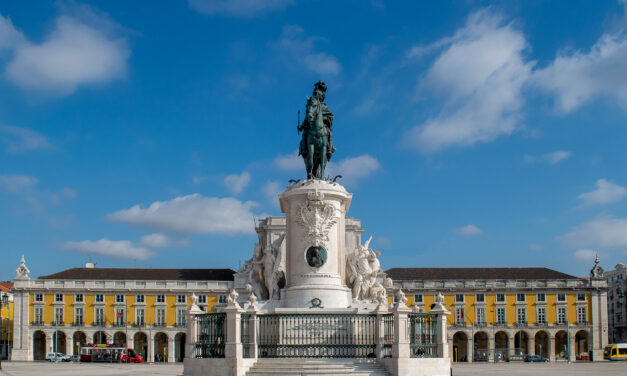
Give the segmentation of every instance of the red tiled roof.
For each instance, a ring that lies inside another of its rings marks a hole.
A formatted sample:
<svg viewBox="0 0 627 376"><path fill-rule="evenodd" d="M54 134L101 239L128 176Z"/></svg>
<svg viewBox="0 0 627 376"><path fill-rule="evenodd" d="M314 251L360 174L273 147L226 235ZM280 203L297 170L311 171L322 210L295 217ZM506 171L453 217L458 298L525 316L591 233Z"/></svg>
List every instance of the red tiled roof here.
<svg viewBox="0 0 627 376"><path fill-rule="evenodd" d="M10 292L10 291L14 284L12 283L14 282L0 282L0 291L5 292Z"/></svg>
<svg viewBox="0 0 627 376"><path fill-rule="evenodd" d="M573 276L550 269L539 267L520 267L516 268L392 268L384 272L393 280L458 280L473 279L498 280L509 279L527 280L536 279L544 280L565 279L580 279L577 277Z"/></svg>
<svg viewBox="0 0 627 376"><path fill-rule="evenodd" d="M72 268L54 274L38 277L42 279L92 280L174 280L229 281L233 281L235 272L230 269L148 269L126 268Z"/></svg>

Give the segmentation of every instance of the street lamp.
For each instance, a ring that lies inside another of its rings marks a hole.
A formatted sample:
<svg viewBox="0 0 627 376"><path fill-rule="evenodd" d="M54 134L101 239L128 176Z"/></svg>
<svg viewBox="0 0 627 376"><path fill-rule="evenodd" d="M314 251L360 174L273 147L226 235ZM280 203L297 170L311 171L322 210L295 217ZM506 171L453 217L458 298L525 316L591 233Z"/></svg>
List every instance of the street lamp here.
<svg viewBox="0 0 627 376"><path fill-rule="evenodd" d="M493 355L494 359L494 363L498 362L497 361L496 352L496 348L495 329L495 323L496 325L495 316L495 311L493 308L491 311L492 315L493 313L492 332L492 336L494 345L493 348L494 353Z"/></svg>

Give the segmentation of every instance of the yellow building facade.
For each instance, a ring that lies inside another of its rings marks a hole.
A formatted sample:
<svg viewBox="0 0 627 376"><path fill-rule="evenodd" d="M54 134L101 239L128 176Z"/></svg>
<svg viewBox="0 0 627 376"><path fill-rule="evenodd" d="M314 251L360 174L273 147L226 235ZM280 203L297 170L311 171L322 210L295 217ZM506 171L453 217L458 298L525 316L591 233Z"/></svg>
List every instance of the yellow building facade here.
<svg viewBox="0 0 627 376"><path fill-rule="evenodd" d="M32 280L27 275L15 279L15 318L13 360L43 360L48 352L59 352L71 355L79 355L81 346L88 344L115 344L133 349L149 361L173 362L182 360L185 356L186 312L192 301L192 295L197 296L199 306L209 312L214 305L225 303L227 294L232 285L234 271L230 269L116 269L97 268L90 264L85 268L74 268Z"/></svg>
<svg viewBox="0 0 627 376"><path fill-rule="evenodd" d="M525 355L540 355L552 361L567 360L601 360L603 347L608 343L607 302L607 284L602 277L579 278L545 268L399 268L386 271L396 288L401 288L408 300L407 305L417 311L429 312L437 293L443 293L446 307L451 312L448 318L448 340L453 361L491 361L522 360Z"/></svg>
<svg viewBox="0 0 627 376"><path fill-rule="evenodd" d="M12 282L0 282L0 359L5 360L10 358L12 343L13 319L13 295L11 291L13 284Z"/></svg>

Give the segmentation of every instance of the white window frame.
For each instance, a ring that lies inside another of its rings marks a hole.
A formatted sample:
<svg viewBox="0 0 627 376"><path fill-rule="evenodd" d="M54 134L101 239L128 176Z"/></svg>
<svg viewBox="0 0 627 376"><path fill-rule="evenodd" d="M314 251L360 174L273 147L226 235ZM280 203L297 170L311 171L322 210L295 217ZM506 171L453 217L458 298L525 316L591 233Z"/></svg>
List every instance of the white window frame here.
<svg viewBox="0 0 627 376"><path fill-rule="evenodd" d="M34 322L37 324L43 324L44 322L44 311L43 307L34 307Z"/></svg>
<svg viewBox="0 0 627 376"><path fill-rule="evenodd" d="M124 294L116 294L115 297L115 302L118 303L124 303L125 299L124 298Z"/></svg>
<svg viewBox="0 0 627 376"><path fill-rule="evenodd" d="M578 307L577 308L577 322L580 323L587 323L587 307L585 306L580 306ZM583 317L583 321L582 319Z"/></svg>
<svg viewBox="0 0 627 376"><path fill-rule="evenodd" d="M424 299L422 294L414 294L414 303L424 303Z"/></svg>
<svg viewBox="0 0 627 376"><path fill-rule="evenodd" d="M517 293L516 296L516 302L526 302L526 294L522 293ZM522 298L522 299L519 298L523 297Z"/></svg>
<svg viewBox="0 0 627 376"><path fill-rule="evenodd" d="M560 324L566 324L567 318L567 307L557 307L557 323Z"/></svg>
<svg viewBox="0 0 627 376"><path fill-rule="evenodd" d="M74 314L74 320L75 324L82 325L84 324L84 308L82 307L75 307Z"/></svg>
<svg viewBox="0 0 627 376"><path fill-rule="evenodd" d="M485 294L476 294L476 298L475 296L476 302L485 303ZM481 300L480 298L481 296Z"/></svg>
<svg viewBox="0 0 627 376"><path fill-rule="evenodd" d="M516 315L517 321L517 323L522 324L526 324L527 322L526 308L524 307L517 307L516 311L517 317ZM521 319L522 317L522 321Z"/></svg>
<svg viewBox="0 0 627 376"><path fill-rule="evenodd" d="M546 307L537 307L537 320L538 324L545 324L547 323L546 318Z"/></svg>
<svg viewBox="0 0 627 376"><path fill-rule="evenodd" d="M506 300L506 295L504 294L496 294L496 298L495 296L496 302L505 302ZM502 298L502 299L499 298L503 297Z"/></svg>
<svg viewBox="0 0 627 376"><path fill-rule="evenodd" d="M163 326L167 325L166 324L166 309L164 308L157 308L155 317L156 319L156 325Z"/></svg>
<svg viewBox="0 0 627 376"><path fill-rule="evenodd" d="M206 304L207 302L207 296L205 295L199 295L198 298L198 302L202 304Z"/></svg>
<svg viewBox="0 0 627 376"><path fill-rule="evenodd" d="M63 294L59 293L56 293L55 296L55 302L61 302L65 301L63 299Z"/></svg>
<svg viewBox="0 0 627 376"><path fill-rule="evenodd" d="M98 303L103 303L104 301L104 294L95 294L95 302Z"/></svg>
<svg viewBox="0 0 627 376"><path fill-rule="evenodd" d="M559 302L566 302L567 300L566 294L564 293L560 293L556 294L556 301ZM563 296L563 299L560 299L561 296Z"/></svg>
<svg viewBox="0 0 627 376"><path fill-rule="evenodd" d="M105 323L105 315L104 308L102 307L94 307L94 321L96 324L97 325L104 325Z"/></svg>
<svg viewBox="0 0 627 376"><path fill-rule="evenodd" d="M43 294L41 293L35 293L34 300L36 302L41 302L45 301L43 299Z"/></svg>
<svg viewBox="0 0 627 376"><path fill-rule="evenodd" d="M165 303L165 295L161 294L157 295L156 296L156 302L159 303Z"/></svg>
<svg viewBox="0 0 627 376"><path fill-rule="evenodd" d="M218 298L218 303L221 304L226 304L227 300L227 296L225 295L219 295ZM394 296L396 296L395 294Z"/></svg>
<svg viewBox="0 0 627 376"><path fill-rule="evenodd" d="M496 323L500 325L504 325L507 323L506 316L506 308L504 307L497 307L496 310L496 318L497 322Z"/></svg>
<svg viewBox="0 0 627 376"><path fill-rule="evenodd" d="M186 303L186 295L177 295L177 303Z"/></svg>
<svg viewBox="0 0 627 376"><path fill-rule="evenodd" d="M544 293L538 293L537 296L537 301L540 302L546 302L546 294Z"/></svg>
<svg viewBox="0 0 627 376"><path fill-rule="evenodd" d="M55 307L54 310L54 319L53 323L57 325L63 325L64 323L64 319L63 321L64 315L64 308L62 307Z"/></svg>
<svg viewBox="0 0 627 376"><path fill-rule="evenodd" d="M136 308L135 313L135 324L139 326L141 326L145 325L145 310L142 306L141 308Z"/></svg>
<svg viewBox="0 0 627 376"><path fill-rule="evenodd" d="M136 303L144 303L145 301L145 296L143 295L136 295Z"/></svg>
<svg viewBox="0 0 627 376"><path fill-rule="evenodd" d="M181 326L185 326L186 323L185 318L185 314L186 310L184 309L178 309L177 312L177 325Z"/></svg>
<svg viewBox="0 0 627 376"><path fill-rule="evenodd" d="M486 319L485 314L486 312L485 307L477 307L476 310L476 320L477 324L484 325L486 324Z"/></svg>
<svg viewBox="0 0 627 376"><path fill-rule="evenodd" d="M459 325L461 324L465 324L465 307L455 307L455 323Z"/></svg>
<svg viewBox="0 0 627 376"><path fill-rule="evenodd" d="M455 303L464 303L465 299L464 294L455 294ZM461 297L461 300L458 300L459 297Z"/></svg>

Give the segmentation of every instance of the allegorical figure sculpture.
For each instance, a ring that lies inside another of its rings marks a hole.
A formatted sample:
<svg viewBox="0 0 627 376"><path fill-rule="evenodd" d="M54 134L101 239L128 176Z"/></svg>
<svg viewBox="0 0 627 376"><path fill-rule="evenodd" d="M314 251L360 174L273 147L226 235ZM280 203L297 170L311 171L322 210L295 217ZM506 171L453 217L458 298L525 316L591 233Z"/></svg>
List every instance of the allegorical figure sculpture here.
<svg viewBox="0 0 627 376"><path fill-rule="evenodd" d="M377 276L381 271L380 264L377 257L380 253L376 252L369 248L372 236L363 245L359 245L354 253L347 255L347 281L352 290L352 296L353 300L369 300L375 302L380 301L386 297L386 289L381 283L377 281Z"/></svg>
<svg viewBox="0 0 627 376"><path fill-rule="evenodd" d="M324 174L327 162L330 160L334 152L332 132L333 114L324 102L327 88L324 82L320 81L315 84L313 93L311 97L307 98L306 113L303 123L298 125L298 131L303 133L299 149L299 153L303 158L305 163L307 174L307 179L324 179Z"/></svg>
<svg viewBox="0 0 627 376"><path fill-rule="evenodd" d="M266 248L262 247L263 240L260 235L259 241L255 245L253 257L245 262L243 266L238 270L238 274L246 276L247 282L247 286L250 286L251 293L264 300L271 299L279 299L280 284L285 277L285 267L282 262L281 247L286 235L282 234Z"/></svg>

